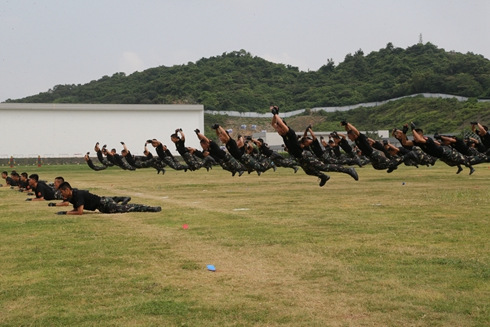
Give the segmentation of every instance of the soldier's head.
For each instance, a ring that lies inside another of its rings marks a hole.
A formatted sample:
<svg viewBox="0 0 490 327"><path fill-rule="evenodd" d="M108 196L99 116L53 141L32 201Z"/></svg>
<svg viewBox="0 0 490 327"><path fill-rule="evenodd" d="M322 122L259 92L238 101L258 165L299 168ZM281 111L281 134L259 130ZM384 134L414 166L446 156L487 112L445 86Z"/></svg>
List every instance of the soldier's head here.
<svg viewBox="0 0 490 327"><path fill-rule="evenodd" d="M64 178L60 176L54 179L54 186L55 190L58 190L60 186L64 181Z"/></svg>
<svg viewBox="0 0 490 327"><path fill-rule="evenodd" d="M152 144L153 147L157 147L160 143L157 139L151 139L153 140L148 140L147 142Z"/></svg>
<svg viewBox="0 0 490 327"><path fill-rule="evenodd" d="M64 199L70 199L72 196L73 190L71 186L68 182L64 182L59 185L59 189Z"/></svg>
<svg viewBox="0 0 490 327"><path fill-rule="evenodd" d="M31 187L35 187L37 185L39 178L40 177L36 174L31 174L29 177L29 181L28 179L29 184Z"/></svg>
<svg viewBox="0 0 490 327"><path fill-rule="evenodd" d="M302 137L300 141L302 145L303 146L305 147L310 145L314 142L313 141L310 137Z"/></svg>
<svg viewBox="0 0 490 327"><path fill-rule="evenodd" d="M201 148L202 146L203 150L208 150L210 145L209 140L206 138L200 140Z"/></svg>
<svg viewBox="0 0 490 327"><path fill-rule="evenodd" d="M350 140L353 142L356 140L356 137L353 131L352 130L348 130L347 132L347 136L349 139Z"/></svg>
<svg viewBox="0 0 490 327"><path fill-rule="evenodd" d="M175 132L173 135L172 133L170 137L172 141L172 142L176 143L181 140L180 139L180 138Z"/></svg>
<svg viewBox="0 0 490 327"><path fill-rule="evenodd" d="M402 130L395 128L392 131L392 136L398 139L401 139L403 132Z"/></svg>
<svg viewBox="0 0 490 327"><path fill-rule="evenodd" d="M13 171L11 174L12 179L17 182L18 181L20 180L20 176L17 172Z"/></svg>

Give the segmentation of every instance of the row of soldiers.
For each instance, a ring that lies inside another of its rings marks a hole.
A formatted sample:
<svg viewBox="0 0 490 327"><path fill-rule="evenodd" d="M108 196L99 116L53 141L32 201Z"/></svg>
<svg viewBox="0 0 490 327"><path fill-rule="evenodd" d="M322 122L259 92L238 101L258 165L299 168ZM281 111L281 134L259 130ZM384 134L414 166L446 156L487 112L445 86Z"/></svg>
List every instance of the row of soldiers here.
<svg viewBox="0 0 490 327"><path fill-rule="evenodd" d="M48 203L48 207L63 207L72 205L73 209L69 211L59 211L55 214L62 215L82 215L86 210L93 211L97 210L102 213L150 212L161 212L161 207L157 206L155 207L142 204L129 203L132 197L126 196L99 196L86 190L81 190L74 188L60 176L56 177L53 183L49 183L39 179L39 174L31 174L27 179L27 183L23 183L15 181L16 171L12 171L11 176L14 176L14 178L8 176L8 172L4 171L1 176L6 180L6 185L12 189L27 193L27 195L33 197L27 197L25 201L50 201L61 200L61 201ZM20 176L24 177L28 174L23 172Z"/></svg>
<svg viewBox="0 0 490 327"><path fill-rule="evenodd" d="M104 146L100 148L98 142L94 148L101 165L96 166L86 153L86 161L93 170L103 170L110 166L117 166L129 170L152 167L164 174L166 166L178 170L197 170L204 167L208 170L218 164L224 169L240 176L245 172L250 173L254 171L259 175L267 170L279 167L288 167L297 172L300 166L306 173L320 178L321 187L331 178L323 172L340 172L350 175L353 179L358 180L358 174L352 166L363 166L370 163L376 170L385 170L390 173L403 163L408 166L433 165L438 159L449 165L458 167L457 173L461 172L464 165L470 169L470 175L474 172L473 165L489 161L489 139L488 128L476 122L471 123L475 138L461 139L454 136L437 134L432 138L423 135L423 131L412 123L392 130L392 135L402 144L398 148L386 140L381 142L374 140L359 132L355 126L345 121L339 124L345 128L346 133L330 132L328 143L324 137L317 138L310 124L301 136L296 134L279 115L279 108L273 105L271 112L273 116L271 124L284 140L284 150L290 154L285 156L273 150L260 138L256 139L239 135L236 140L230 136L230 131L216 123L212 126L218 139L225 146L221 147L216 142L202 134L198 129L194 131L200 142L202 150L185 146L185 136L182 129L177 129L170 137L184 162L179 162L172 154L165 145L156 139L146 140L144 147L144 156L133 156L124 143L120 156L114 148L110 151ZM150 143L155 149L158 156L153 156L148 149ZM410 127L414 140L409 140L406 135Z"/></svg>
<svg viewBox="0 0 490 327"><path fill-rule="evenodd" d="M22 192L26 192L28 196L34 196L26 199L27 201L52 200L61 200L62 198L61 194L58 189L58 186L64 181L63 177L55 177L53 184L43 180L40 180L38 174L34 174L28 175L26 171L20 174L13 170L9 177L7 171L2 171L2 178L5 179L6 186L8 186L12 189Z"/></svg>
<svg viewBox="0 0 490 327"><path fill-rule="evenodd" d="M423 130L419 128L412 122L410 126L414 140L410 140L406 137L409 127L408 123L401 130L393 129L392 134L399 139L402 145L398 148L390 145L388 141L383 143L371 139L361 132L352 124L344 120L339 123L347 133L347 137L357 148L355 152L348 148L348 144L343 142L346 147L345 152L353 158L360 156L367 158L374 169L385 170L389 173L393 172L402 163L413 166L424 165L433 165L438 159L451 166L458 166L457 173L461 172L464 165L470 169L470 175L474 172L473 165L485 162L490 162L490 138L487 127L475 122L471 123L473 131L480 141L474 138L465 143L453 136L436 135L440 142L424 135ZM270 109L273 116L271 124L277 132L282 137L289 154L299 162L306 174L320 177L320 186L324 186L330 177L322 172L329 171L324 159L325 153L321 151L318 140L305 138L298 140L296 133L279 115L279 108L271 105ZM306 151L309 144L311 151ZM476 146L479 141L481 146Z"/></svg>
<svg viewBox="0 0 490 327"><path fill-rule="evenodd" d="M197 129L194 131L203 150L185 146L185 135L182 129L177 129L171 138L184 162L179 162L171 153L166 146L156 139L146 140L144 147L144 156L133 156L125 144L121 142L123 149L119 155L114 148L109 151L105 145L101 149L97 143L94 149L101 165L95 165L87 154L85 158L89 166L95 170L102 170L112 166L117 166L123 169L130 170L152 167L156 169L158 173L165 171L165 167L170 167L177 170L196 170L204 167L208 170L218 164L224 169L231 172L234 177L237 173L240 177L244 172L250 173L255 172L259 175L271 169L275 171L279 167L291 168L296 173L300 167L298 163L292 156L285 156L272 149L260 138L256 139L239 135L236 140L231 137L230 131L215 123L212 127L216 132L217 137L224 146L222 147L215 141L207 137ZM337 158L329 167L329 171L335 171L345 173L357 180L358 176L354 168L345 167L341 164L350 164L351 158ZM157 154L156 158L148 149L149 143L153 146ZM358 164L362 166L361 162L358 158Z"/></svg>

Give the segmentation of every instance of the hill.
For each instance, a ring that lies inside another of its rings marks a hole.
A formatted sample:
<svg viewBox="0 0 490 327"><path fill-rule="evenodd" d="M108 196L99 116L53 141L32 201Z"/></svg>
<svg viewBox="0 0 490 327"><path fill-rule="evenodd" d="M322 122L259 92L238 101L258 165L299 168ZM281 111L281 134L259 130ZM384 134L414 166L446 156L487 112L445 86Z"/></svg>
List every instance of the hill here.
<svg viewBox="0 0 490 327"><path fill-rule="evenodd" d="M471 53L464 54L446 51L430 43L414 45L405 49L395 47L389 42L386 47L366 55L360 49L354 54L348 54L343 62L337 65L329 59L318 71L303 72L292 66L272 63L252 55L244 50L236 51L209 58L203 58L194 63L169 67L162 66L131 74L116 73L110 77L106 76L83 85L56 85L49 91L17 100L10 99L6 102L63 103L201 103L208 110L234 110L244 112L267 112L269 103L278 105L285 111L314 107L347 105L365 102L380 101L416 93L442 93L481 98L490 98L490 61L482 56Z"/></svg>

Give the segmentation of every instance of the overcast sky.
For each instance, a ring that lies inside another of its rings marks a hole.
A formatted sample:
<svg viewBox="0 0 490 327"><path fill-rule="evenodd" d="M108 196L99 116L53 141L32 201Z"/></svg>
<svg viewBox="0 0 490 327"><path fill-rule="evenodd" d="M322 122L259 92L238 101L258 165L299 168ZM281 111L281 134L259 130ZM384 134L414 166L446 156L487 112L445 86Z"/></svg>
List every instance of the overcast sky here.
<svg viewBox="0 0 490 327"><path fill-rule="evenodd" d="M424 43L429 42L448 51L471 52L490 58L490 0L263 0L76 0L0 0L0 103L9 98L16 99L46 91L58 84L83 84L117 72L131 73L153 67L178 65L242 49L269 61L293 65L303 70L316 70L332 58L336 64L343 61L346 55L362 49L366 55L385 47L390 41L396 47L406 48L418 43L420 34Z"/></svg>

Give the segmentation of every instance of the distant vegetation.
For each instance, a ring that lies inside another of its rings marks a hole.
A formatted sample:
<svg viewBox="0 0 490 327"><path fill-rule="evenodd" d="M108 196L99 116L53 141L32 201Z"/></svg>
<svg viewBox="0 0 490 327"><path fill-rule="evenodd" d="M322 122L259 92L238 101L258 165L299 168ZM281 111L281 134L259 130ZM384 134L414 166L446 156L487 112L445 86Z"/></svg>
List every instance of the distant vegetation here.
<svg viewBox="0 0 490 327"><path fill-rule="evenodd" d="M117 73L83 85L58 85L47 92L17 100L8 100L8 102L65 103L128 103L132 104L199 103L204 105L207 110L230 110L260 112L266 110L271 102L289 110L322 106L335 106L377 101L423 92L442 93L481 98L490 98L490 61L482 56L471 53L464 54L446 51L430 43L414 45L406 49L396 48L389 42L384 49L365 55L362 50L346 55L344 61L336 66L331 59L317 71L303 72L292 66L272 63L252 55L244 50L236 51L209 58L203 58L194 63L169 67L162 66L131 74Z"/></svg>
<svg viewBox="0 0 490 327"><path fill-rule="evenodd" d="M475 98L490 98L490 61L478 54L449 52L430 43L414 45L405 49L397 48L389 42L386 47L366 55L360 50L346 56L343 62L337 65L330 59L317 71L302 72L296 67L268 62L243 50L225 53L220 56L201 59L194 63L169 67L162 66L131 74L116 73L110 77L106 76L83 85L57 85L47 92L17 100L10 99L6 102L56 103L97 103L152 104L198 103L204 105L206 110L232 110L242 112L267 112L270 104L280 105L282 112L317 107L348 105L385 100L416 93L442 93ZM415 98L397 101L375 108L362 108L346 112L327 114L320 128L332 129L331 124L343 117L358 123L363 128L387 128L411 120L419 121L430 129L438 130L442 127L458 129L472 119L484 119L488 122L490 109L488 103L478 103L471 99L465 103L452 100Z"/></svg>

